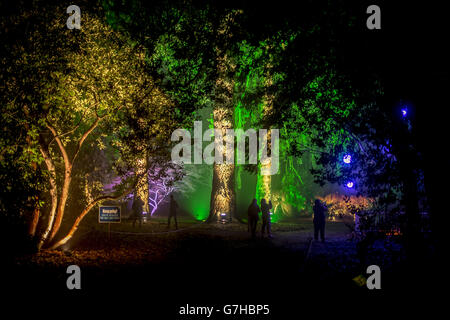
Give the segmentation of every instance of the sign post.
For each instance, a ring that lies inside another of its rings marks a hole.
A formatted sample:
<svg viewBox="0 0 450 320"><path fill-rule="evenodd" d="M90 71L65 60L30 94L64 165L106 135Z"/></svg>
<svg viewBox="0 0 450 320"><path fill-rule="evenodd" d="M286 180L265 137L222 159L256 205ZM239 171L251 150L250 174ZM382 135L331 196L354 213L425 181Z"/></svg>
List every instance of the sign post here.
<svg viewBox="0 0 450 320"><path fill-rule="evenodd" d="M99 217L98 219L99 223L108 223L108 239L110 239L111 227L111 223L120 223L121 221L121 211L119 206L100 206L99 209Z"/></svg>

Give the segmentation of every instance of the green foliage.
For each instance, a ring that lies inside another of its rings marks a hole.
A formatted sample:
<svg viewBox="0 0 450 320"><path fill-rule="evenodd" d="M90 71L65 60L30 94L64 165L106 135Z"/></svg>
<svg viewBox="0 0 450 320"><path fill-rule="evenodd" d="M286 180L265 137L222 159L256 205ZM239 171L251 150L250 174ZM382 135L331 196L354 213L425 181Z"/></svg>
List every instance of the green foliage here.
<svg viewBox="0 0 450 320"><path fill-rule="evenodd" d="M214 82L214 55L213 32L208 7L196 8L192 3L181 1L170 2L162 0L151 3L143 1L133 1L125 3L121 1L102 1L108 23L114 28L122 31L141 44L146 48L146 60L151 74L160 88L162 88L176 107L176 120L181 123L183 127L189 127L192 123L193 112L198 109L212 106L212 90Z"/></svg>

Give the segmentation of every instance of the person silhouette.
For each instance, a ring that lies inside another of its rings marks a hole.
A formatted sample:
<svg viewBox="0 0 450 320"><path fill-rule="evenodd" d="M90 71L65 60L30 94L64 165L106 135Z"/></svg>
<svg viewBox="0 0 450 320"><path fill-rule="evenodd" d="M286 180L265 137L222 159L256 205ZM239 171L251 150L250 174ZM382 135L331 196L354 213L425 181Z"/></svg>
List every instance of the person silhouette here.
<svg viewBox="0 0 450 320"><path fill-rule="evenodd" d="M270 209L272 209L272 204L270 200L268 204L266 200L264 197L261 201L262 222L261 236L264 237L264 234L267 229L268 238L272 238L271 231L271 224Z"/></svg>
<svg viewBox="0 0 450 320"><path fill-rule="evenodd" d="M139 196L135 196L133 201L132 208L132 224L133 228L135 227L137 220L139 223L139 227L141 227L142 223L142 208L144 204L142 200L141 200Z"/></svg>
<svg viewBox="0 0 450 320"><path fill-rule="evenodd" d="M256 199L253 199L252 202L248 208L248 228L251 233L252 238L255 238L256 234L256 230L257 224L259 217L260 208L259 207Z"/></svg>
<svg viewBox="0 0 450 320"><path fill-rule="evenodd" d="M168 228L170 228L170 226L171 218L173 217L175 221L175 228L178 229L177 220L177 211L178 205L174 198L173 194L171 194L170 197L170 209L168 219Z"/></svg>
<svg viewBox="0 0 450 320"><path fill-rule="evenodd" d="M316 199L314 205L313 209L314 213L313 223L314 225L314 238L317 242L319 234L320 232L321 241L324 242L325 240L324 234L325 230L325 220L327 208L326 207L319 199Z"/></svg>

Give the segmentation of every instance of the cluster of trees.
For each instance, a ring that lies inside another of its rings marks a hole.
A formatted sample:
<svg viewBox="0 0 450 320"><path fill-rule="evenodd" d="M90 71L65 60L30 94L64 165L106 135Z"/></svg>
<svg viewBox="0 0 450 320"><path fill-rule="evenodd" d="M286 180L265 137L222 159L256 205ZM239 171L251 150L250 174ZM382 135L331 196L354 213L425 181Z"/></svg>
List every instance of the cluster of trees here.
<svg viewBox="0 0 450 320"><path fill-rule="evenodd" d="M79 3L82 10L81 30L67 30L65 9L58 5L28 6L24 3L5 11L10 18L2 20L2 40L9 52L2 58L1 95L2 111L1 154L2 212L16 212L30 221L29 235L36 236L38 223L43 226L37 237L39 246L57 247L69 240L85 215L101 201L120 197L139 189L148 205L155 209L161 199L158 194L172 191L174 169L169 166L170 133L177 128L191 126L197 109L211 107L213 127L224 132L230 128L281 128L287 170L295 170L294 160L308 154L314 166L313 172L317 183L334 182L343 184L350 178L355 181L358 193L375 198L386 207L400 200L409 218L411 234L418 230L421 164L414 139L414 119L403 120L398 113L403 92L395 94L391 84L384 81L389 75L389 67L370 63L381 52L373 49L385 39L365 28L365 7L340 1L305 1L295 8L282 1L276 7L264 4L224 2L211 3L191 0L125 1L106 0L96 4ZM214 221L223 212L234 214L236 210L236 176L242 168L231 164L214 164L209 220ZM297 205L305 200L294 191L300 187L294 174L290 172L284 183L289 200ZM71 227L61 235L60 227L69 204L81 209ZM258 175L256 196L270 197L271 177ZM117 176L122 177L111 194L105 194L103 184ZM340 160L345 153L352 154L353 166L344 166ZM85 195L81 204L75 205L79 195L74 191L81 186ZM262 167L244 166L248 170L258 172ZM16 201L7 200L12 193ZM16 171L16 179L8 179ZM184 175L177 173L175 181Z"/></svg>
<svg viewBox="0 0 450 320"><path fill-rule="evenodd" d="M4 39L9 53L2 58L2 121L5 125L2 135L2 165L25 171L17 177L22 186L11 186L16 182L7 171L2 177L6 188L14 195L24 190L23 198L12 197L11 201L17 203L18 209L15 213L30 220L29 235L37 240L37 248L47 247L56 248L70 239L87 213L100 202L119 198L140 187L150 167L166 161L165 155L171 132L178 126L174 104L156 85L148 71L144 48L127 40L105 23L98 12L87 10L83 12L83 28L68 30L63 22L67 19L64 8L56 4L31 8L10 16L9 21L4 21ZM103 184L118 176L122 177L121 182L109 194L105 194ZM67 211L72 212L69 230L60 230ZM2 211L11 212L15 207L2 197ZM149 154L153 155L151 164L147 161ZM33 209L30 217L28 207Z"/></svg>

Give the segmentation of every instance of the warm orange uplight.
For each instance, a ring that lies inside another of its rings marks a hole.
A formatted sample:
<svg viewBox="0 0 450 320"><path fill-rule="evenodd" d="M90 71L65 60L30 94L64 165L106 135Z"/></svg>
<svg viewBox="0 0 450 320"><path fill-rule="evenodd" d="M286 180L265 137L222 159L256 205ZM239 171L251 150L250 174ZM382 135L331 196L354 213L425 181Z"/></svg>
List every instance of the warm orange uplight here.
<svg viewBox="0 0 450 320"><path fill-rule="evenodd" d="M351 216L354 218L355 217L354 213L350 212L350 206L358 210L365 210L369 209L372 205L373 199L367 197L359 196L358 197L354 196L346 197L340 194L334 193L336 194L329 194L324 197L318 198L325 203L329 209L329 220L334 221L338 218L343 218Z"/></svg>

